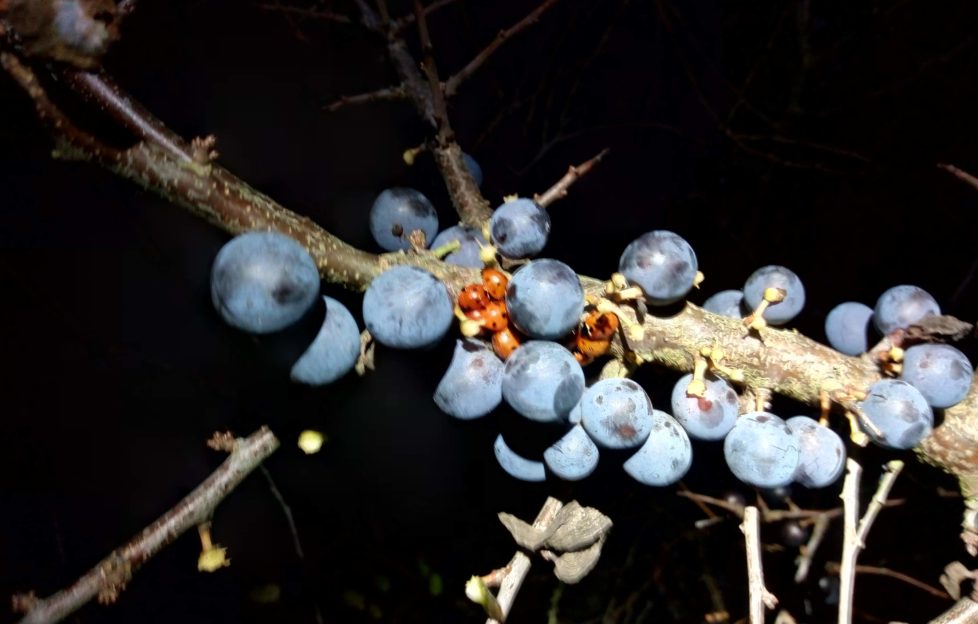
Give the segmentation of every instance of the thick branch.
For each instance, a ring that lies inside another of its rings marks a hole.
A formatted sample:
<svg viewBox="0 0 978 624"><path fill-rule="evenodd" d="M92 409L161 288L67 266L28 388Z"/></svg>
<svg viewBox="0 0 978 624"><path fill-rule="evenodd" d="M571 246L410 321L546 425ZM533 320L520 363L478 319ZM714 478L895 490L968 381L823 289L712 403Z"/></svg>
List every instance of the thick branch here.
<svg viewBox="0 0 978 624"><path fill-rule="evenodd" d="M120 150L105 145L75 126L49 98L31 70L10 53L4 52L0 54L0 63L33 100L39 117L49 128L60 144L57 153L62 157L93 161L125 178L132 180L233 234L254 230L277 230L294 237L308 249L325 279L363 289L382 269L379 258L350 246L306 218L288 210L221 167L187 160L186 144L167 130L161 122L139 107L115 87L96 88L106 84L98 79L79 79L71 83L85 85L84 94L103 103L113 117L129 119L125 124L146 138L128 149ZM155 142L157 136L165 140L162 145Z"/></svg>
<svg viewBox="0 0 978 624"><path fill-rule="evenodd" d="M938 167L948 172L960 180L972 187L973 189L978 190L978 178L971 174L951 164L937 164Z"/></svg>
<svg viewBox="0 0 978 624"><path fill-rule="evenodd" d="M973 597L964 597L957 602L952 608L929 622L929 624L974 624L978 623L978 601Z"/></svg>
<svg viewBox="0 0 978 624"><path fill-rule="evenodd" d="M275 12L313 19L327 21L344 24L350 24L354 21L347 15L323 9L311 9L275 3L257 4L259 9L271 12Z"/></svg>
<svg viewBox="0 0 978 624"><path fill-rule="evenodd" d="M208 520L217 506L245 477L278 448L280 442L268 428L264 427L247 438L236 440L229 456L221 466L187 496L128 543L115 550L71 586L45 599L32 602L21 624L40 624L60 621L97 596L102 603L113 602L140 566L186 531Z"/></svg>
<svg viewBox="0 0 978 624"><path fill-rule="evenodd" d="M386 267L396 264L412 264L429 270L455 291L478 279L476 270L450 266L426 254L395 253L378 256L353 248L309 220L282 207L219 166L186 161L186 144L102 77L108 88L86 88L86 94L95 98L118 119L136 118L126 125L145 140L126 150L113 149L75 127L48 98L32 71L10 53L1 52L0 62L34 101L38 115L59 141L60 155L91 160L158 193L233 234L254 229L274 229L292 235L309 249L325 278L352 288L363 288ZM768 328L759 333L748 333L739 320L717 316L689 303L682 311L666 319L645 314L640 331L627 333L624 344L616 338L611 355L634 358L680 371L691 371L695 355L704 347L722 347L724 369L740 376L747 389L766 389L809 404L817 404L822 389L843 406L852 400L852 391L863 391L881 376L876 362L870 357L848 357L791 330ZM967 399L946 411L943 423L917 449L924 459L960 477L964 494L971 499L978 489L978 383L973 383ZM582 276L582 282L589 296L603 296L604 282ZM446 163L462 163L460 149L454 144L444 149ZM635 310L624 305L619 311L625 326L637 324ZM559 183L544 195L558 197L567 189ZM978 548L978 536L971 522L966 528ZM158 135L175 147L157 144ZM577 175L584 173L585 165L577 167Z"/></svg>
<svg viewBox="0 0 978 624"><path fill-rule="evenodd" d="M721 346L724 356L719 363L727 370L742 377L742 384L750 388L766 389L808 404L817 404L820 390L828 390L831 397L840 402L851 400L851 390L862 391L881 377L877 365L868 358L846 356L790 329L767 328L758 333L748 332L740 320L712 314L692 304L687 304L678 314L663 318L646 315L640 336L626 337L627 345L642 361L660 364L679 371L692 371L695 356L705 347ZM622 307L621 315L626 326L636 322L634 310ZM623 356L622 345L613 345L613 352ZM592 285L593 293L601 292L601 287Z"/></svg>
<svg viewBox="0 0 978 624"><path fill-rule="evenodd" d="M62 74L74 91L122 126L131 132L139 139L156 145L177 159L186 162L194 161L192 150L181 137L167 127L140 104L131 98L106 73L96 73L68 69Z"/></svg>
<svg viewBox="0 0 978 624"><path fill-rule="evenodd" d="M446 94L438 74L424 8L419 0L414 1L414 13L422 46L423 60L421 66L427 80L437 132L431 151L445 181L457 212L463 224L473 227L480 227L491 215L488 203L482 195L471 173L465 165L462 151L455 140L447 110Z"/></svg>

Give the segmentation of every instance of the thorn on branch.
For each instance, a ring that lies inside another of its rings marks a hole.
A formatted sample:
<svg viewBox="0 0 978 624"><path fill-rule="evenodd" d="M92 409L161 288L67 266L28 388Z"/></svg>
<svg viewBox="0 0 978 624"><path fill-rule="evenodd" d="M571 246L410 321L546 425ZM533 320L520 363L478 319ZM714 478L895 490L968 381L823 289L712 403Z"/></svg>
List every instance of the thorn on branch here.
<svg viewBox="0 0 978 624"><path fill-rule="evenodd" d="M236 440L233 434L229 431L223 432L215 432L207 442L207 446L214 450L230 453L234 451L236 444Z"/></svg>
<svg viewBox="0 0 978 624"><path fill-rule="evenodd" d="M16 613L28 613L35 606L38 601L38 597L34 591L21 594L14 594L12 597L12 610Z"/></svg>
<svg viewBox="0 0 978 624"><path fill-rule="evenodd" d="M215 148L217 140L214 135L208 135L205 137L195 137L192 141L191 145L192 155L194 163L203 166L207 166L218 158L219 154Z"/></svg>

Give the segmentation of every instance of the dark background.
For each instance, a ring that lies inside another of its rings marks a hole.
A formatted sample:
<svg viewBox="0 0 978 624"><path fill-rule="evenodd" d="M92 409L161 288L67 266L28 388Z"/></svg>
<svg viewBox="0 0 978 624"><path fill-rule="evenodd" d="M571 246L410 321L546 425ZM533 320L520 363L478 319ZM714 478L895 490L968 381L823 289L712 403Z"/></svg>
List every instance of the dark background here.
<svg viewBox="0 0 978 624"><path fill-rule="evenodd" d="M703 514L674 491L635 485L620 469L621 456L606 452L597 473L581 483L522 484L501 473L491 443L500 430L524 453L537 452L560 431L529 429L504 410L478 422L457 422L437 411L430 398L451 354L451 340L424 354L378 349L378 371L316 390L290 385L287 370L315 328L308 324L274 337L252 338L221 324L209 301L209 265L227 235L156 197L91 165L55 161L29 102L10 80L0 76L0 355L0 595L33 589L44 596L65 585L180 499L223 459L203 444L219 428L246 434L267 422L284 442L266 466L294 515L306 557L299 559L281 508L258 471L221 505L214 520L215 540L229 547L232 566L212 576L196 572L197 539L188 534L147 564L114 607L86 606L72 622L312 622L317 608L325 621L474 622L482 617L461 593L465 579L506 564L515 548L494 515L503 509L530 520L548 495L598 507L616 522L599 566L581 585L563 588L556 622L695 622L722 606L735 621L747 615L742 538L733 519L699 532L691 524ZM841 300L873 301L889 286L908 282L928 289L949 313L973 321L978 311L978 193L934 166L947 161L978 173L977 4L970 2L680 2L564 0L506 46L463 87L449 109L460 142L486 170L485 195L496 205L504 194L543 192L572 165L611 147L608 159L552 208L554 230L546 253L589 275L607 276L627 242L649 229L672 229L691 241L708 279L692 301L737 286L761 264L782 263L794 269L805 283L809 302L794 326L821 341L824 315ZM104 64L119 82L182 136L216 134L223 166L358 247L374 250L365 219L373 196L391 184L414 186L434 199L445 226L455 222L443 187L428 157L408 169L400 155L430 134L407 103L378 103L326 113L330 100L394 83L382 39L359 27L284 16L239 0L142 0ZM899 570L934 584L944 564L965 556L957 536L962 501L938 494L954 482L910 457L894 493L907 504L881 514L860 562ZM533 6L532 2L456 2L429 20L440 69L446 77ZM794 549L780 546L780 526L765 527L767 583L799 621L835 620L820 583L824 562L839 560L841 524L835 523L805 586L792 584ZM862 575L856 586L856 621L926 620L951 604L891 579ZM546 563L537 560L512 613L511 622L544 622L557 586ZM723 465L718 445L697 443L688 488L717 496L737 486ZM652 369L638 374L658 406L666 405L675 373ZM306 457L293 444L304 428L321 429L329 438L321 454ZM867 470L863 488L872 492L881 463L895 454L853 449ZM805 508L837 506L837 488L791 494ZM359 318L359 296L325 284L323 292L343 300ZM776 407L785 416L813 410L785 403ZM78 121L100 123L87 111Z"/></svg>

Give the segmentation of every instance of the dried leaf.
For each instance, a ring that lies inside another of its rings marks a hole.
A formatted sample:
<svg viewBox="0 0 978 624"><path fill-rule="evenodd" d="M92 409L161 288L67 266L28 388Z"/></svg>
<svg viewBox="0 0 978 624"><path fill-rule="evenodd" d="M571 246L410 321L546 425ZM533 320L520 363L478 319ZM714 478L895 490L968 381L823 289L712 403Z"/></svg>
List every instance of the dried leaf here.
<svg viewBox="0 0 978 624"><path fill-rule="evenodd" d="M600 557L604 539L604 537L586 549L564 553L553 559L555 566L554 572L558 579L568 584L575 584L584 578L596 565Z"/></svg>
<svg viewBox="0 0 978 624"><path fill-rule="evenodd" d="M577 551L588 547L604 537L612 525L611 520L597 509L589 507L581 507L575 500L562 507L555 520L553 533L546 540L546 544L549 548L561 552Z"/></svg>
<svg viewBox="0 0 978 624"><path fill-rule="evenodd" d="M537 529L525 522L508 513L500 512L498 516L501 522L511 534L518 545L530 551L536 551L543 545L544 541L550 532Z"/></svg>

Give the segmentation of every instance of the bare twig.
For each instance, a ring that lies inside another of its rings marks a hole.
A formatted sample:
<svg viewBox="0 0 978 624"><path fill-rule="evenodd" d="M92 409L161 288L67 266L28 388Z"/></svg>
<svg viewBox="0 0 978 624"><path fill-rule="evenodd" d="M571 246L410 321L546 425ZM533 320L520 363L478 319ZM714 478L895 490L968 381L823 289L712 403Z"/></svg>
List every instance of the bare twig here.
<svg viewBox="0 0 978 624"><path fill-rule="evenodd" d="M824 518L830 520L840 516L843 511L841 507L823 510L810 510L798 508L784 509L771 509L766 507L759 510L761 523L771 523L795 519L817 523L819 519ZM745 507L737 503L686 490L677 491L677 495L688 499L700 506L709 505L723 509L742 519ZM892 507L904 504L904 498L885 501L884 506Z"/></svg>
<svg viewBox="0 0 978 624"><path fill-rule="evenodd" d="M30 606L20 624L50 623L60 621L97 596L101 603L113 603L137 569L163 548L174 541L187 530L200 524L210 518L218 504L253 470L279 447L279 441L268 428L263 427L249 437L237 440L229 457L203 482L182 500L129 542L114 551L69 587L45 599L26 602L23 606Z"/></svg>
<svg viewBox="0 0 978 624"><path fill-rule="evenodd" d="M411 13L393 21L392 25L395 32L399 33L405 28L416 22L416 14ZM459 0L436 0L423 8L423 13L426 17L436 11L453 3Z"/></svg>
<svg viewBox="0 0 978 624"><path fill-rule="evenodd" d="M605 147L599 154L580 165L574 166L570 166L567 173L555 184L549 189L542 194L538 194L534 196L534 200L543 207L547 207L553 202L566 196L568 192L569 187L575 183L579 178L589 173L594 166L601 162L610 151Z"/></svg>
<svg viewBox="0 0 978 624"><path fill-rule="evenodd" d="M285 500L281 492L278 488L269 470L263 464L259 468L267 482L271 493L275 498L283 512L287 522L293 541L294 549L299 559L304 559L304 553L292 512L291 508Z"/></svg>
<svg viewBox="0 0 978 624"><path fill-rule="evenodd" d="M840 571L840 600L838 618L839 624L850 624L852 613L852 599L855 575L854 568L855 562L860 546L857 535L857 522L859 510L859 482L862 471L861 466L851 458L847 460L847 471L841 496L843 500L844 512L844 542L842 560L845 564Z"/></svg>
<svg viewBox="0 0 978 624"><path fill-rule="evenodd" d="M427 80L434 118L438 134L439 143L447 142L453 140L452 133L447 111L446 94L442 87L433 53L433 46L428 27L424 8L420 0L414 0L413 6L422 50L422 58L421 68Z"/></svg>
<svg viewBox="0 0 978 624"><path fill-rule="evenodd" d="M304 552L298 531L291 508L287 503L283 495L277 486L270 472L263 464L258 467L268 483L270 492L275 498L283 512L286 519L293 542L294 549L299 559L305 559ZM324 620L318 602L314 596L312 602L315 620L318 624L322 624Z"/></svg>
<svg viewBox="0 0 978 624"><path fill-rule="evenodd" d="M937 167L946 171L967 184L976 190L978 190L978 178L971 174L951 164L938 163Z"/></svg>
<svg viewBox="0 0 978 624"><path fill-rule="evenodd" d="M868 574L880 576L884 576L898 580L928 593L940 599L950 600L954 599L946 592L906 574L884 567L865 565L855 565L855 572L858 574ZM830 562L826 564L826 571L830 574L836 574L840 572L842 566L837 562Z"/></svg>
<svg viewBox="0 0 978 624"><path fill-rule="evenodd" d="M855 576L855 567L859 552L865 547L865 540L877 515L884 505L887 497L903 467L903 461L894 460L887 463L886 468L871 502L862 518L857 522L859 503L859 481L862 471L861 466L850 457L847 461L847 472L842 493L844 525L844 540L840 571L840 599L838 620L840 624L850 624L852 617L852 606Z"/></svg>
<svg viewBox="0 0 978 624"><path fill-rule="evenodd" d="M297 16L317 20L327 21L344 24L351 24L353 21L350 16L340 13L323 9L310 9L276 3L263 3L255 6L262 10Z"/></svg>
<svg viewBox="0 0 978 624"><path fill-rule="evenodd" d="M744 510L744 517L741 529L745 537L749 590L749 615L751 624L763 624L765 620L765 608L774 609L778 603L777 598L767 590L764 583L759 525L759 512L757 507L747 506Z"/></svg>
<svg viewBox="0 0 978 624"><path fill-rule="evenodd" d="M877 489L867 509L859 523L858 532L858 543L863 549L865 541L874 522L879 513L885 505L890 492L905 463L901 460L890 460L885 466L885 471L881 478Z"/></svg>
<svg viewBox="0 0 978 624"><path fill-rule="evenodd" d="M379 89L371 92L347 96L342 96L337 100L323 107L328 112L335 112L347 106L380 101L390 101L407 99L408 95L406 90L402 85Z"/></svg>
<svg viewBox="0 0 978 624"><path fill-rule="evenodd" d="M817 517L810 537L807 543L800 549L800 553L797 562L797 569L794 579L796 583L801 583L806 580L810 569L813 558L827 531L831 518L828 514L822 514Z"/></svg>
<svg viewBox="0 0 978 624"><path fill-rule="evenodd" d="M444 91L447 98L455 95L461 83L470 77L486 62L499 47L509 39L537 21L543 13L544 13L560 0L545 0L544 2L514 25L499 32L493 41L481 51L464 67L446 81Z"/></svg>

